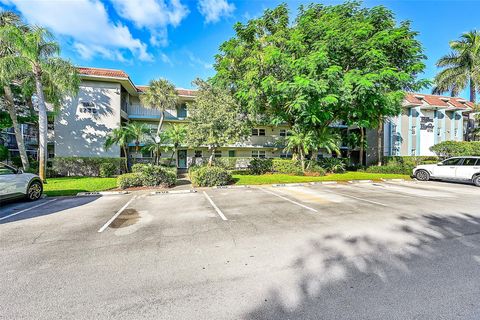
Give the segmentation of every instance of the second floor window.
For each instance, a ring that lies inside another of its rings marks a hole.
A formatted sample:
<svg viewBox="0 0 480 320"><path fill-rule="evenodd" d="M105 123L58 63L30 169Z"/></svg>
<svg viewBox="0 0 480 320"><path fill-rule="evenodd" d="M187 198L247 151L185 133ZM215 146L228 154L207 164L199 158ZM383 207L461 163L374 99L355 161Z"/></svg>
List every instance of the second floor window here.
<svg viewBox="0 0 480 320"><path fill-rule="evenodd" d="M94 102L90 101L81 101L80 104L80 112L85 113L89 113L96 114L98 111L98 109Z"/></svg>
<svg viewBox="0 0 480 320"><path fill-rule="evenodd" d="M280 129L280 136L282 137L286 137L291 136L291 132L288 130L284 129Z"/></svg>
<svg viewBox="0 0 480 320"><path fill-rule="evenodd" d="M180 118L186 118L187 116L187 109L186 104L181 104L183 105L178 106L177 111L177 117Z"/></svg>
<svg viewBox="0 0 480 320"><path fill-rule="evenodd" d="M265 129L263 129L253 128L252 131L252 136L265 136Z"/></svg>

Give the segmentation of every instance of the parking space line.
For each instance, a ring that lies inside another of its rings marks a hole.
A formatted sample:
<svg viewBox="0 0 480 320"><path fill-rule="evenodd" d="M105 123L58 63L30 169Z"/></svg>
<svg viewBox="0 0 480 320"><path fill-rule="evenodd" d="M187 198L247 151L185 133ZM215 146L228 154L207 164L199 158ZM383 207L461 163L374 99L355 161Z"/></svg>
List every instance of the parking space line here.
<svg viewBox="0 0 480 320"><path fill-rule="evenodd" d="M216 205L204 190L203 193L206 198L210 203L221 218L221 219L225 221L228 220L222 212Z"/></svg>
<svg viewBox="0 0 480 320"><path fill-rule="evenodd" d="M274 192L267 190L263 188L257 188L265 192L276 196L282 199L292 203L309 210L314 212L318 212L316 209L309 207L300 203L287 198Z"/></svg>
<svg viewBox="0 0 480 320"><path fill-rule="evenodd" d="M122 212L126 209L131 202L137 198L137 196L134 196L120 209L116 212L114 216L105 223L98 231L98 233L100 233L104 231Z"/></svg>
<svg viewBox="0 0 480 320"><path fill-rule="evenodd" d="M325 190L321 190L329 193L334 194L349 198L355 199L357 200L366 202L382 206L386 207L390 207L388 205L378 202L361 198L346 194L337 192L336 191L334 192Z"/></svg>
<svg viewBox="0 0 480 320"><path fill-rule="evenodd" d="M0 221L4 220L22 213L42 206L57 200L58 199L54 199L47 201L43 203L36 205L32 207L28 208L22 210L11 214L4 217L0 218Z"/></svg>

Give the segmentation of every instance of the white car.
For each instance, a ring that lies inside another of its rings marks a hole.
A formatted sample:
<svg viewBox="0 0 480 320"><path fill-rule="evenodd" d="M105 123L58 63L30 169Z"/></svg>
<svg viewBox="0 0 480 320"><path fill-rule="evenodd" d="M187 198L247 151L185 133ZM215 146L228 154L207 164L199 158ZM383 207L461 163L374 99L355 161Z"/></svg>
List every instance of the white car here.
<svg viewBox="0 0 480 320"><path fill-rule="evenodd" d="M468 157L452 157L436 164L420 165L414 168L413 172L413 176L420 181L427 181L431 179L465 181L469 181L480 187L480 156L472 156Z"/></svg>
<svg viewBox="0 0 480 320"><path fill-rule="evenodd" d="M0 162L0 201L18 198L25 198L30 201L38 200L41 196L43 191L43 185L41 179L37 175L29 173L25 173L20 169L15 168Z"/></svg>

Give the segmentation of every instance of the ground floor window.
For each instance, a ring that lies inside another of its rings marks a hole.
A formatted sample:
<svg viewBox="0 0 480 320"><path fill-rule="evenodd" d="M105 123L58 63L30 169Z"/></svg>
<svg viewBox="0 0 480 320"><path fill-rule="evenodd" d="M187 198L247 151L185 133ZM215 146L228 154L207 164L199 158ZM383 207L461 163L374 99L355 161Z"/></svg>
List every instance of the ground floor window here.
<svg viewBox="0 0 480 320"><path fill-rule="evenodd" d="M194 157L197 158L202 158L203 154L202 155L202 150L195 150L194 153Z"/></svg>
<svg viewBox="0 0 480 320"><path fill-rule="evenodd" d="M263 150L252 150L252 157L255 158L266 158L266 152Z"/></svg>
<svg viewBox="0 0 480 320"><path fill-rule="evenodd" d="M228 156L231 157L235 157L235 150L229 150L228 152Z"/></svg>
<svg viewBox="0 0 480 320"><path fill-rule="evenodd" d="M280 155L280 158L285 159L290 159L292 158L292 154L290 153L286 153L282 152Z"/></svg>
<svg viewBox="0 0 480 320"><path fill-rule="evenodd" d="M215 150L214 157L215 155L215 159L216 158L222 157L222 153L221 150Z"/></svg>
<svg viewBox="0 0 480 320"><path fill-rule="evenodd" d="M149 150L145 150L147 149L143 148L142 147L141 152L143 158L148 158L152 157L152 152Z"/></svg>

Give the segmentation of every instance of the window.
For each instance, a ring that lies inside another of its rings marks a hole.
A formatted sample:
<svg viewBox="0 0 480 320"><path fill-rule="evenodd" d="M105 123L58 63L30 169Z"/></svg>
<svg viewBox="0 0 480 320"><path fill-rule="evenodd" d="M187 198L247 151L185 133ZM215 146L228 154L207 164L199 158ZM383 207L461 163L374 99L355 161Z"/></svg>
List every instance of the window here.
<svg viewBox="0 0 480 320"><path fill-rule="evenodd" d="M471 166L480 165L480 159L472 158L465 158L462 164L464 166Z"/></svg>
<svg viewBox="0 0 480 320"><path fill-rule="evenodd" d="M10 167L6 166L7 165L0 164L0 175L5 175L14 174L16 173L15 170Z"/></svg>
<svg viewBox="0 0 480 320"><path fill-rule="evenodd" d="M292 158L292 154L290 153L286 153L282 152L280 155L280 158L285 159L290 159Z"/></svg>
<svg viewBox="0 0 480 320"><path fill-rule="evenodd" d="M90 113L94 114L98 112L98 109L94 102L88 101L84 101L80 102L80 112L85 113Z"/></svg>
<svg viewBox="0 0 480 320"><path fill-rule="evenodd" d="M144 148L141 149L142 157L143 158L151 158L152 156L152 152L149 150L147 150Z"/></svg>
<svg viewBox="0 0 480 320"><path fill-rule="evenodd" d="M416 126L412 126L411 133L412 131L412 135L416 135Z"/></svg>
<svg viewBox="0 0 480 320"><path fill-rule="evenodd" d="M203 154L202 156L202 150L195 150L194 153L194 157L197 158L202 158Z"/></svg>
<svg viewBox="0 0 480 320"><path fill-rule="evenodd" d="M413 148L411 150L411 155L414 156L416 155L416 150L417 149Z"/></svg>
<svg viewBox="0 0 480 320"><path fill-rule="evenodd" d="M180 118L186 118L187 116L187 108L185 103L184 103L179 106L178 105L177 112L177 117Z"/></svg>
<svg viewBox="0 0 480 320"><path fill-rule="evenodd" d="M219 158L222 157L222 151L220 150L215 150L214 156L215 158Z"/></svg>
<svg viewBox="0 0 480 320"><path fill-rule="evenodd" d="M280 136L282 137L286 137L291 136L291 134L290 130L282 129L280 129Z"/></svg>
<svg viewBox="0 0 480 320"><path fill-rule="evenodd" d="M444 161L443 160L443 165L453 166L457 165L461 165L460 164L462 160L462 158L451 158L453 159L448 159Z"/></svg>
<svg viewBox="0 0 480 320"><path fill-rule="evenodd" d="M252 136L265 136L265 129L261 129L253 128L252 131Z"/></svg>
<svg viewBox="0 0 480 320"><path fill-rule="evenodd" d="M253 150L252 153L252 157L255 158L266 158L266 152L262 150Z"/></svg>
<svg viewBox="0 0 480 320"><path fill-rule="evenodd" d="M235 157L235 150L229 150L228 153L228 157Z"/></svg>

